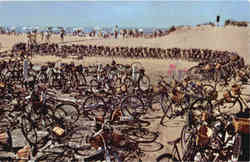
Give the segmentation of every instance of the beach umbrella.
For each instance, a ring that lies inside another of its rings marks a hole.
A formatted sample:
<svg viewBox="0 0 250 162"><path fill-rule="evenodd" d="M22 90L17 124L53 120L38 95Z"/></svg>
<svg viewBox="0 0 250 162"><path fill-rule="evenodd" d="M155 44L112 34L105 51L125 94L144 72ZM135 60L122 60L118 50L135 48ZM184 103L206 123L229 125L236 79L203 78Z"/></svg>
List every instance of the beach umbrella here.
<svg viewBox="0 0 250 162"><path fill-rule="evenodd" d="M99 31L97 30L101 30L101 29L98 25L97 27L94 27L94 30Z"/></svg>
<svg viewBox="0 0 250 162"><path fill-rule="evenodd" d="M16 30L16 28L17 27L14 26L10 27L10 30Z"/></svg>
<svg viewBox="0 0 250 162"><path fill-rule="evenodd" d="M56 28L60 31L64 31L66 30L62 27L58 27Z"/></svg>
<svg viewBox="0 0 250 162"><path fill-rule="evenodd" d="M143 32L143 29L141 28L140 27L138 31L140 32Z"/></svg>
<svg viewBox="0 0 250 162"><path fill-rule="evenodd" d="M46 27L40 27L40 31L44 31L42 32L47 31L48 28Z"/></svg>
<svg viewBox="0 0 250 162"><path fill-rule="evenodd" d="M31 32L32 31L32 27L24 27L21 29L25 32Z"/></svg>
<svg viewBox="0 0 250 162"><path fill-rule="evenodd" d="M79 31L83 31L83 28L81 27L78 28Z"/></svg>

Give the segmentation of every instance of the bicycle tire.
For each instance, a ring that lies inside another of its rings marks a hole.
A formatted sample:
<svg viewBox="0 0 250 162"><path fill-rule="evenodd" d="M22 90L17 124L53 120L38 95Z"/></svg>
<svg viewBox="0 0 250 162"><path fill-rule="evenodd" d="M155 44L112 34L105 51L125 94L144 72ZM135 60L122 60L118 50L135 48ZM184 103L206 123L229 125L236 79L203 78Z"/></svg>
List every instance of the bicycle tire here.
<svg viewBox="0 0 250 162"><path fill-rule="evenodd" d="M156 132L149 131L148 129L144 128L129 128L122 131L127 136L128 136L130 140L131 140L137 143L151 143L155 141L159 136L160 135Z"/></svg>
<svg viewBox="0 0 250 162"><path fill-rule="evenodd" d="M48 75L47 77L46 73L41 73L38 78L38 81L41 83L47 83L48 81Z"/></svg>
<svg viewBox="0 0 250 162"><path fill-rule="evenodd" d="M189 127L190 126L187 125L183 126L181 133L181 147L184 155L184 152L188 149L187 146L189 143L190 142L194 142L192 141L194 136L187 131L189 134L185 134L187 132L185 130L189 128ZM188 137L185 136L187 135Z"/></svg>
<svg viewBox="0 0 250 162"><path fill-rule="evenodd" d="M94 131L86 127L84 127L78 128L80 127L77 128L70 132L68 136L66 137L64 141L66 142L67 147L71 149L78 150L83 149L83 145L87 146L86 140L87 142L87 137L92 135L92 131Z"/></svg>
<svg viewBox="0 0 250 162"><path fill-rule="evenodd" d="M91 92L96 93L98 90L100 85L99 84L97 80L95 79L91 79L93 80L90 80L89 84L90 82L90 88Z"/></svg>
<svg viewBox="0 0 250 162"><path fill-rule="evenodd" d="M156 158L156 162L177 162L180 160L176 160L178 159L174 156L168 153L164 153L166 154L163 154L159 156Z"/></svg>
<svg viewBox="0 0 250 162"><path fill-rule="evenodd" d="M150 87L150 79L147 75L143 75L138 81L138 86L140 90L145 91L149 89Z"/></svg>
<svg viewBox="0 0 250 162"><path fill-rule="evenodd" d="M101 116L105 116L106 114L106 106L103 98L99 96L93 95L88 97L87 97L82 105L81 110L80 110L82 114L84 114L88 119L93 120L94 120L94 118L101 115Z"/></svg>
<svg viewBox="0 0 250 162"><path fill-rule="evenodd" d="M79 87L82 87L87 85L87 81L84 74L80 73L77 73L80 75L77 75L77 79L79 83L78 84Z"/></svg>
<svg viewBox="0 0 250 162"><path fill-rule="evenodd" d="M37 131L35 127L34 128L34 123L29 119L26 117L27 118L22 117L21 128L22 133L26 141L32 146L36 146L37 149L41 148L46 145L48 141L43 139L44 137L48 135L47 133L45 136L41 137L39 136ZM25 127L27 128L27 125L30 125L30 127L27 131L27 129L25 129Z"/></svg>
<svg viewBox="0 0 250 162"><path fill-rule="evenodd" d="M174 112L173 110L172 103L168 95L163 93L163 95L162 93L160 99L160 103L164 116L163 114L164 118L167 117L170 119L172 116Z"/></svg>
<svg viewBox="0 0 250 162"><path fill-rule="evenodd" d="M64 118L67 122L68 123L74 124L75 123L78 121L80 114L80 112L78 108L78 105L73 102L68 102L70 101L66 102L64 100L64 102L56 106L55 110L55 114L57 110L62 109L63 109L66 114L66 118Z"/></svg>
<svg viewBox="0 0 250 162"><path fill-rule="evenodd" d="M128 116L128 115L134 118L135 119L137 119L141 117L141 115L145 114L146 113L146 109L142 100L137 96L127 96L121 103L121 109L122 113L124 116Z"/></svg>
<svg viewBox="0 0 250 162"><path fill-rule="evenodd" d="M196 99L193 103L192 102L189 109L192 111L197 110L212 112L213 106L210 100L206 98L200 98ZM195 104L197 104L200 106L195 107ZM204 102L207 102L207 105L206 103L204 107Z"/></svg>

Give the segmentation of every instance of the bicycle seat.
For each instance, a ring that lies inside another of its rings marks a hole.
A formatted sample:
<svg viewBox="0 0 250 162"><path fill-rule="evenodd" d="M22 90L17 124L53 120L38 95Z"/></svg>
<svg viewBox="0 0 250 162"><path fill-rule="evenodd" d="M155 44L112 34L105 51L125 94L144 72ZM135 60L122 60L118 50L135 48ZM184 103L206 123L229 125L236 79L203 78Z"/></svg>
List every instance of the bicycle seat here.
<svg viewBox="0 0 250 162"><path fill-rule="evenodd" d="M169 141L168 144L170 145L174 145L180 142L181 138L177 138L177 139L173 141Z"/></svg>

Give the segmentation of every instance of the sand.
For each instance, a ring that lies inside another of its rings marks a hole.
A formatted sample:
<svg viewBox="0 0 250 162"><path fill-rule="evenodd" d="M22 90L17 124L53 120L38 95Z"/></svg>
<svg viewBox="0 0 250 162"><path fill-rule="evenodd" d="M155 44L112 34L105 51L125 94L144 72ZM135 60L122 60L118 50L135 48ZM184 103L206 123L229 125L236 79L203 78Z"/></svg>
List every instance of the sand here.
<svg viewBox="0 0 250 162"><path fill-rule="evenodd" d="M199 27L185 27L167 36L153 39L139 38L138 39L130 38L126 39L120 38L116 40L112 38L109 39L93 38L66 36L64 41L68 44L87 44L111 46L142 46L166 48L171 48L175 47L184 48L204 48L233 51L237 52L240 56L244 57L246 62L250 64L250 51L247 49L250 48L250 28L243 28L230 26L224 27L218 27L203 26ZM143 161L147 162L154 161L154 159L162 153L168 151L172 147L167 144L167 141L175 139L180 136L180 132L185 120L180 118L173 121L167 121L165 122L167 126L163 126L159 125L159 119L151 120L151 124L149 127L153 130L159 131L160 135L157 140L165 147L159 151L150 150L150 148L156 147L156 143L151 146L146 146L149 150L145 155ZM141 62L145 68L147 73L152 79L154 84L155 83L159 74L166 74L170 64L176 64L178 69L184 69L196 64L193 63L177 60L142 59L134 59L114 58L117 62L125 64L131 63L137 61ZM13 44L20 42L27 42L27 39L25 35L15 36L0 35L0 42L2 45L4 50L10 49ZM84 60L77 62L86 65L98 63L111 63L112 58L96 57L92 57L90 58L84 58ZM58 58L52 57L42 57L38 56L31 60L35 63L44 63L50 60L59 60ZM52 42L61 42L60 37L57 35L52 37ZM73 60L67 59L62 61L68 62Z"/></svg>

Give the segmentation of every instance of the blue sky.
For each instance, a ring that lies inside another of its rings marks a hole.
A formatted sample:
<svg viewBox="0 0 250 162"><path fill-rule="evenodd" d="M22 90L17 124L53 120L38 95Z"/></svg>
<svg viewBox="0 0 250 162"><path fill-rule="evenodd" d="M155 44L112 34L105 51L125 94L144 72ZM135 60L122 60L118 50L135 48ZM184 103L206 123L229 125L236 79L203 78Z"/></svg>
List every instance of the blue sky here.
<svg viewBox="0 0 250 162"><path fill-rule="evenodd" d="M0 0L0 2L3 1L35 1L33 2L38 1L98 1L96 2L101 1L150 1L148 2L153 1L188 1L186 2L191 1L197 1L202 2L202 1L206 2L210 1L214 2L227 1L229 2L232 1L236 2L234 1L248 2L246 1L250 2L250 0Z"/></svg>

